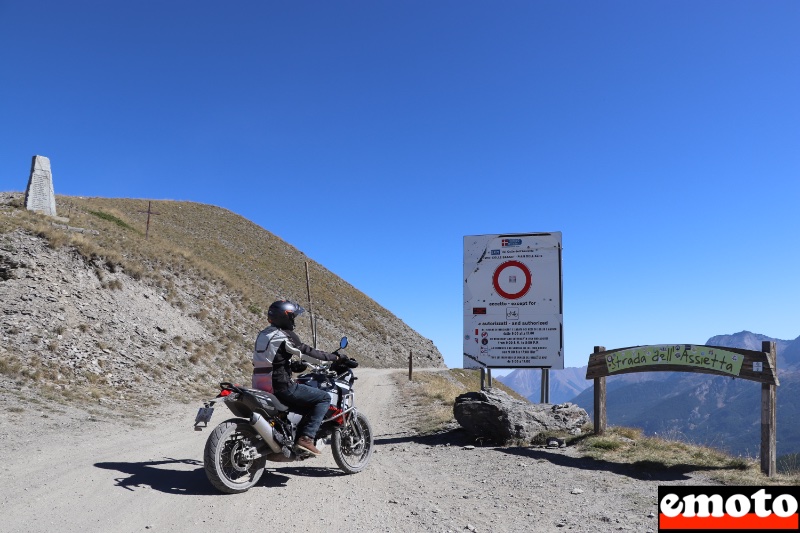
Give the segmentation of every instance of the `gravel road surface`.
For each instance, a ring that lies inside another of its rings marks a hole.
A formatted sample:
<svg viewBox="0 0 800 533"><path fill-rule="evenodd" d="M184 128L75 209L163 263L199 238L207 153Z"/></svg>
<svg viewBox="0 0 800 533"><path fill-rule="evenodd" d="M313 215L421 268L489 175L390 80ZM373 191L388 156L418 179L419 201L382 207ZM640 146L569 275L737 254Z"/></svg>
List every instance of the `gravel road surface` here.
<svg viewBox="0 0 800 533"><path fill-rule="evenodd" d="M1 531L83 533L104 531L125 532L286 531L443 532L656 531L656 491L659 484L704 484L689 474L639 471L581 457L571 448L552 450L530 447L469 447L456 432L422 438L411 432L391 374L397 370L360 369L356 402L369 418L376 434L376 447L370 466L358 475L342 475L327 449L322 457L296 463L271 463L258 485L242 495L220 495L207 480L202 465L203 448L210 431L194 432L192 427L198 404L165 403L148 411L144 422L98 412L67 409L49 411L19 395L0 397L0 442L5 460L0 468ZM212 418L211 427L230 417L219 407Z"/></svg>

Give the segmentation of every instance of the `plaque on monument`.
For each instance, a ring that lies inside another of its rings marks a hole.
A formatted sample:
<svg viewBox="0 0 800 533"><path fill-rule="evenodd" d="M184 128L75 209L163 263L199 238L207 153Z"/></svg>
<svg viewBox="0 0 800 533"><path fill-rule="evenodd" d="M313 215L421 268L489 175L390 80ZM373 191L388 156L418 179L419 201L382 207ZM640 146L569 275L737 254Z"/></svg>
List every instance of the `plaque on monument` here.
<svg viewBox="0 0 800 533"><path fill-rule="evenodd" d="M33 157L31 170L25 196L25 203L26 209L44 214L50 216L57 216L54 191L50 163L47 157L37 155Z"/></svg>

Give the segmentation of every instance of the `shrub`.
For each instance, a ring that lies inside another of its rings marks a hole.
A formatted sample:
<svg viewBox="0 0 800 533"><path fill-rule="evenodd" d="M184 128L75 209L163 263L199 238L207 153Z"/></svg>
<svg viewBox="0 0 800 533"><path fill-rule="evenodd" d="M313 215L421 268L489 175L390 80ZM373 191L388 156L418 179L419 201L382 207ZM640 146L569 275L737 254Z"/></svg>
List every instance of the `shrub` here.
<svg viewBox="0 0 800 533"><path fill-rule="evenodd" d="M137 230L119 218L111 214L101 211L97 211L89 210L88 213L101 219L109 221L113 223L122 228L133 231Z"/></svg>

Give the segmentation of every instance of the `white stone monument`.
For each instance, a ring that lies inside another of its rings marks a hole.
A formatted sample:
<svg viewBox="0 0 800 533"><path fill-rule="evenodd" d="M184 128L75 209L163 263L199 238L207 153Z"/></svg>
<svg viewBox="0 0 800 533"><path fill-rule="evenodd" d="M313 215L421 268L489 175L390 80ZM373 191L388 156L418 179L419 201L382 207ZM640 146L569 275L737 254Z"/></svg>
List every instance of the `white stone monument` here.
<svg viewBox="0 0 800 533"><path fill-rule="evenodd" d="M25 196L25 203L26 209L54 217L57 216L53 183L50 162L47 157L37 155L33 157L31 170Z"/></svg>

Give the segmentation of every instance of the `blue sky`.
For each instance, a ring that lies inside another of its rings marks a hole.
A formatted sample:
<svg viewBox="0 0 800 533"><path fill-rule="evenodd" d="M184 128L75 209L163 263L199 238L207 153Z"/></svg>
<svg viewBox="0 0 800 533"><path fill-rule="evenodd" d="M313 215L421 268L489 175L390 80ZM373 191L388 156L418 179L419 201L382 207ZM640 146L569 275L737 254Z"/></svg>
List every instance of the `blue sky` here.
<svg viewBox="0 0 800 533"><path fill-rule="evenodd" d="M549 231L563 231L564 321L566 365L583 366L595 344L616 347L655 343L702 343L713 335L749 330L784 339L800 336L798 224L800 197L800 2L793 1L407 1L399 2L141 1L137 2L0 0L0 190L25 190L32 154L50 157L57 194L187 200L222 206L246 217L283 238L379 302L438 345L449 367L461 367L463 235Z"/></svg>

